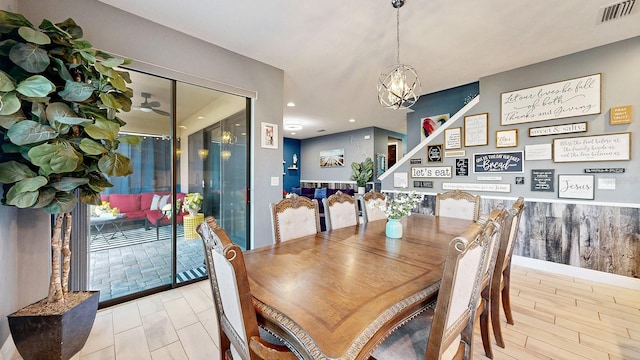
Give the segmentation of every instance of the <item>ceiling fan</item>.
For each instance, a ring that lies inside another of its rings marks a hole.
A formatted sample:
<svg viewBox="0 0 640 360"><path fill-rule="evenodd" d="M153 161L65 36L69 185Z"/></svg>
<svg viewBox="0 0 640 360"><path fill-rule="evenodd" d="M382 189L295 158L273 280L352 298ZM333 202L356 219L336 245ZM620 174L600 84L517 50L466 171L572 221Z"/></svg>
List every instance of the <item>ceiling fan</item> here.
<svg viewBox="0 0 640 360"><path fill-rule="evenodd" d="M170 114L170 113L156 108L160 107L162 105L157 101L149 101L150 97L151 99L151 94L146 92L142 92L141 95L144 99L144 102L141 103L140 106L134 108L141 111L146 112L154 112L160 115L167 116L171 115Z"/></svg>

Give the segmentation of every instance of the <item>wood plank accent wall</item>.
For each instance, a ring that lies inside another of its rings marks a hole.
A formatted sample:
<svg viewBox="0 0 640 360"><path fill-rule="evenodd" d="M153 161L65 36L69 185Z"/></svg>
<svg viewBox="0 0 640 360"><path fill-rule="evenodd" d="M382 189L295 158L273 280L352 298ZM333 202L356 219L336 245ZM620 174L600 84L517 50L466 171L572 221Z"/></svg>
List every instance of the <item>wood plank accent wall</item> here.
<svg viewBox="0 0 640 360"><path fill-rule="evenodd" d="M518 240L514 254L526 257L590 269L636 278L640 278L640 208L545 202L527 202L520 225ZM480 214L487 214L494 208L501 204L510 208L515 200L493 199L482 199ZM419 208L420 213L433 214L435 206L435 195L426 195Z"/></svg>

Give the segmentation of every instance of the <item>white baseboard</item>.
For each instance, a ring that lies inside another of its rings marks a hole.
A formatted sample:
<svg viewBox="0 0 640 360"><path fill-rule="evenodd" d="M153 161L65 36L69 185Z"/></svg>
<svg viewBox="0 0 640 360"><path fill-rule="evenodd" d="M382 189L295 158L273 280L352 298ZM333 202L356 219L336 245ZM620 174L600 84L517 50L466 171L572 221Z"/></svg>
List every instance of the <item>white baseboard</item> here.
<svg viewBox="0 0 640 360"><path fill-rule="evenodd" d="M626 288L636 290L640 290L640 279L583 268L562 264L541 260L514 255L512 258L512 264L530 268L559 274L569 276Z"/></svg>
<svg viewBox="0 0 640 360"><path fill-rule="evenodd" d="M9 335L4 343L0 349L0 360L9 360L13 359L18 358L18 353L12 340L12 337Z"/></svg>

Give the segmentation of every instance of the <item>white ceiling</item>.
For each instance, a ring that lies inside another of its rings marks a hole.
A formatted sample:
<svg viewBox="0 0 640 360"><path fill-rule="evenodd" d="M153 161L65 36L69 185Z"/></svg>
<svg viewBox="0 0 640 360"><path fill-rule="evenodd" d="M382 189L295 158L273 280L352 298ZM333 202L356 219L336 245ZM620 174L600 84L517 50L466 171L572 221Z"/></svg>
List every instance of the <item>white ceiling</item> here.
<svg viewBox="0 0 640 360"><path fill-rule="evenodd" d="M284 102L296 102L296 108L284 107L284 121L297 120L305 127L294 136L286 132L287 137L304 138L370 126L374 126L405 133L407 111L383 109L377 102L376 84L379 73L386 67L395 63L396 13L389 0L321 0L233 0L180 0L99 0L107 4L284 70L285 76ZM400 61L415 67L422 82L422 94L429 93L476 81L482 77L640 35L640 4L633 14L604 24L597 24L599 8L611 4L612 0L547 0L525 1L490 0L408 0L400 12Z"/></svg>

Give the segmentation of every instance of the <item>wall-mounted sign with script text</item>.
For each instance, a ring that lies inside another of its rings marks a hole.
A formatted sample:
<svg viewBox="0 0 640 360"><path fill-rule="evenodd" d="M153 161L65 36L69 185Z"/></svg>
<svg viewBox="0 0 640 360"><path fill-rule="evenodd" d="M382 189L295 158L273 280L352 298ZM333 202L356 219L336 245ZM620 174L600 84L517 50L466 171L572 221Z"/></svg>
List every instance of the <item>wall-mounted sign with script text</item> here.
<svg viewBox="0 0 640 360"><path fill-rule="evenodd" d="M473 167L474 173L523 173L523 151L517 151L515 152L485 153L480 153L474 154Z"/></svg>
<svg viewBox="0 0 640 360"><path fill-rule="evenodd" d="M588 132L588 122L581 122L579 123L564 124L560 125L529 128L529 137L543 136L564 134L573 133Z"/></svg>
<svg viewBox="0 0 640 360"><path fill-rule="evenodd" d="M442 183L442 190L454 190L459 189L465 191L477 191L498 192L509 193L511 190L511 184L489 183Z"/></svg>
<svg viewBox="0 0 640 360"><path fill-rule="evenodd" d="M630 160L631 142L631 133L619 133L602 135L555 139L553 141L553 162L569 162L602 161Z"/></svg>
<svg viewBox="0 0 640 360"><path fill-rule="evenodd" d="M554 169L531 169L531 191L554 192Z"/></svg>
<svg viewBox="0 0 640 360"><path fill-rule="evenodd" d="M514 91L502 93L501 98L501 124L506 125L580 116L601 113L601 74L592 75Z"/></svg>

